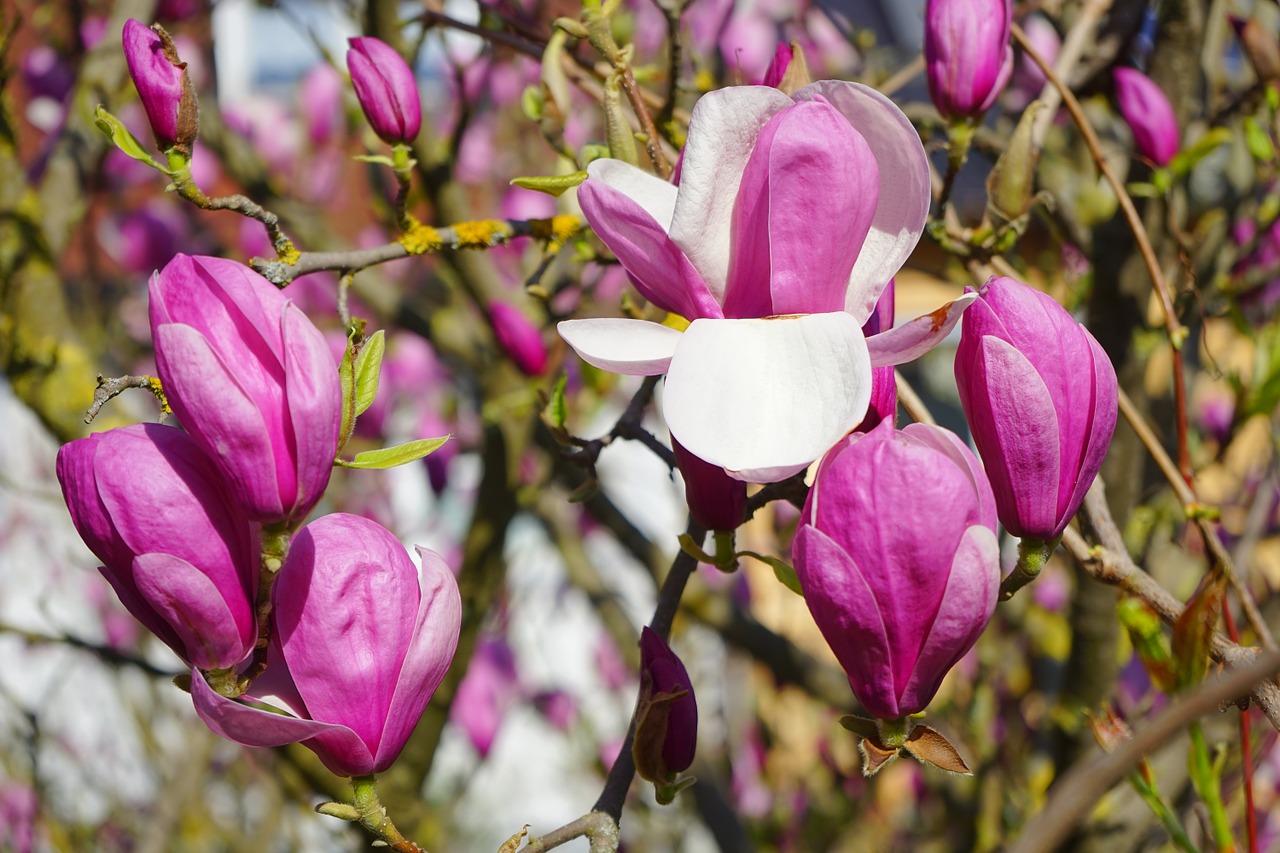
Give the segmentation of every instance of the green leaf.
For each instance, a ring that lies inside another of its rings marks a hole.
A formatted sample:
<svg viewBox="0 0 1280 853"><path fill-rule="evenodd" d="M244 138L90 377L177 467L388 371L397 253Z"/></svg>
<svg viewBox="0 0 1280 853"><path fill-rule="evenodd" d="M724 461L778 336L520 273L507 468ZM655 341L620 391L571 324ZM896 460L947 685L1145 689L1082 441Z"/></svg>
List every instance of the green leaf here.
<svg viewBox="0 0 1280 853"><path fill-rule="evenodd" d="M334 463L342 467L360 469L385 469L405 464L423 458L441 447L449 440L450 436L417 440L392 447L358 453L352 461L336 459Z"/></svg>
<svg viewBox="0 0 1280 853"><path fill-rule="evenodd" d="M1220 146L1230 141L1233 135L1227 128L1216 128L1207 132L1192 145L1180 151L1169 164L1168 168L1173 174L1181 176L1185 175L1197 164Z"/></svg>
<svg viewBox="0 0 1280 853"><path fill-rule="evenodd" d="M379 330L366 339L355 361L353 370L354 392L354 414L358 416L367 410L373 401L379 386L380 368L385 351L385 333Z"/></svg>
<svg viewBox="0 0 1280 853"><path fill-rule="evenodd" d="M567 190L579 186L587 177L587 172L584 170L561 176L544 176L518 177L511 180L510 184L523 188L538 191L557 197L561 195Z"/></svg>
<svg viewBox="0 0 1280 853"><path fill-rule="evenodd" d="M1267 130L1255 119L1251 115L1244 118L1244 126L1246 147L1255 160L1261 163L1270 163L1276 156L1275 147Z"/></svg>
<svg viewBox="0 0 1280 853"><path fill-rule="evenodd" d="M339 373L342 403L338 449L341 450L349 439L353 431L356 414L354 410L355 387L354 376L355 347L353 339L349 336L344 353L339 365Z"/></svg>
<svg viewBox="0 0 1280 853"><path fill-rule="evenodd" d="M99 104L94 113L95 125L105 134L117 148L128 156L166 174L171 174L167 168L158 163L121 121Z"/></svg>
<svg viewBox="0 0 1280 853"><path fill-rule="evenodd" d="M1143 601L1135 597L1125 597L1117 604L1117 614L1122 625L1129 633L1133 646L1154 684L1167 693L1175 689L1176 681L1172 658L1159 616Z"/></svg>
<svg viewBox="0 0 1280 853"><path fill-rule="evenodd" d="M1203 680L1208 668L1213 639L1226 589L1226 580L1223 572L1211 571L1201 584L1174 625L1172 635L1172 648L1179 689L1184 689L1194 686Z"/></svg>
<svg viewBox="0 0 1280 853"><path fill-rule="evenodd" d="M776 578L785 586L797 595L803 597L803 592L795 570L792 566L778 558L770 557L763 557L764 561L773 569Z"/></svg>
<svg viewBox="0 0 1280 853"><path fill-rule="evenodd" d="M543 417L546 423L555 428L561 430L565 429L567 418L567 406L565 396L567 381L567 373L561 372L546 404L543 409Z"/></svg>
<svg viewBox="0 0 1280 853"><path fill-rule="evenodd" d="M393 168L397 166L391 157L384 155L354 155L353 159L362 162L383 165Z"/></svg>
<svg viewBox="0 0 1280 853"><path fill-rule="evenodd" d="M544 97L541 88L536 86L527 86L522 94L521 101L522 113L531 121L539 121L543 118L544 106Z"/></svg>

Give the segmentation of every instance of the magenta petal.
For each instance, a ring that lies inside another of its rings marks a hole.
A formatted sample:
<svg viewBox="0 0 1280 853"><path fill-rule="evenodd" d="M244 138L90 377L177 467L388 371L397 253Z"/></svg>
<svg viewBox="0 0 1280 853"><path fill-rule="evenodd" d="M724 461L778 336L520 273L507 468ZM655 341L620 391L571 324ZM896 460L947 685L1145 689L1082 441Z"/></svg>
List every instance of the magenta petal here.
<svg viewBox="0 0 1280 853"><path fill-rule="evenodd" d="M1118 380L1109 358L1091 334L1088 338L1091 356L1092 377L1095 390L1088 422L1082 426L1089 438L1080 458L1077 473L1067 482L1059 483L1059 517L1068 520L1076 513L1102 465L1112 438L1118 415Z"/></svg>
<svg viewBox="0 0 1280 853"><path fill-rule="evenodd" d="M726 317L758 317L779 314L820 313L843 310L849 276L876 211L879 192L879 172L874 156L863 138L840 113L821 100L797 103L774 116L761 132L744 171L734 210L729 276L725 294Z"/></svg>
<svg viewBox="0 0 1280 853"><path fill-rule="evenodd" d="M902 428L902 434L949 457L957 468L967 473L979 502L978 521L994 532L997 528L997 512L991 485L980 461L956 434L948 430L926 424L914 423Z"/></svg>
<svg viewBox="0 0 1280 853"><path fill-rule="evenodd" d="M962 402L999 506L1010 509L1002 521L1011 534L1021 536L1028 530L1048 530L1057 527L1057 492L1060 472L1059 431L1051 393L1029 361L1015 347L989 334L978 341L971 355L958 351L957 362L963 358L969 369L957 377Z"/></svg>
<svg viewBox="0 0 1280 853"><path fill-rule="evenodd" d="M281 317L285 382L284 397L288 408L297 465L295 477L297 498L289 517L301 519L323 495L330 478L339 437L341 412L341 387L328 345L319 331L293 303L287 303ZM282 484L281 495L286 494Z"/></svg>
<svg viewBox="0 0 1280 853"><path fill-rule="evenodd" d="M228 367L206 338L188 325L167 324L154 330L157 363L162 373L170 377L167 386L176 380L186 389L181 398L170 395L171 403L180 420L185 420L190 409L199 410L202 442L221 459L238 459L240 464L220 466L236 493L255 511L265 510L282 518L285 508L281 506L277 479L281 470L292 480L295 476L283 454L278 458L270 441L271 433L252 397L241 384L236 372Z"/></svg>
<svg viewBox="0 0 1280 853"><path fill-rule="evenodd" d="M360 738L348 727L261 710L224 697L212 690L198 670L193 670L191 684L192 698L197 715L215 734L246 746L257 747L275 747L302 741L315 751L331 771L342 776L364 775L373 772L373 758Z"/></svg>
<svg viewBox="0 0 1280 853"><path fill-rule="evenodd" d="M911 254L923 231L930 204L929 163L919 136L905 115L886 96L868 87L849 82L828 80L816 82L797 91L793 97L798 101L824 99L843 115L869 146L879 170L879 195L872 223L851 274L844 308L861 324L869 317L882 290Z"/></svg>
<svg viewBox="0 0 1280 853"><path fill-rule="evenodd" d="M273 592L279 642L291 673L311 717L345 725L357 733L375 755L419 609L418 574L402 544L380 524L361 517L338 513L321 517L304 527L294 538Z"/></svg>
<svg viewBox="0 0 1280 853"><path fill-rule="evenodd" d="M722 316L720 309L698 271L667 233L665 224L656 220L651 210L631 196L603 181L589 178L578 189L578 199L587 220L605 245L615 254L643 296L658 307L691 319Z"/></svg>
<svg viewBox="0 0 1280 853"><path fill-rule="evenodd" d="M852 689L869 714L881 719L895 719L901 715L898 710L891 662L891 653L884 623L874 593L852 558L823 532L806 524L799 529L793 547L796 571L808 606L818 627L848 675Z"/></svg>
<svg viewBox="0 0 1280 853"><path fill-rule="evenodd" d="M898 708L903 715L922 711L932 699L945 675L974 644L994 613L1000 581L998 541L993 530L976 524L967 530L959 542L939 608L905 687L898 696Z"/></svg>
<svg viewBox="0 0 1280 853"><path fill-rule="evenodd" d="M867 342L873 368L901 364L914 360L942 342L956 325L967 307L978 298L977 293L970 292L926 315L914 319L898 327L889 329L868 337Z"/></svg>
<svg viewBox="0 0 1280 853"><path fill-rule="evenodd" d="M375 772L380 772L395 761L449 667L455 653L461 625L462 604L459 591L451 570L439 554L424 548L417 548L421 563L421 598L409 643L390 704L382 737L376 752Z"/></svg>
<svg viewBox="0 0 1280 853"><path fill-rule="evenodd" d="M162 641L180 657L186 654L184 641L167 621L153 609L150 603L139 593L133 579L133 570L131 563L127 566L121 566L119 571L108 566L100 566L99 571L112 587L117 597L128 612L149 631Z"/></svg>
<svg viewBox="0 0 1280 853"><path fill-rule="evenodd" d="M238 614L232 611L224 594L206 575L185 560L165 554L152 553L137 556L133 562L133 579L141 598L171 626L181 640L184 659L201 669L221 669L239 664L252 649L256 638L256 628L243 591L237 588L230 591L232 599L239 598Z"/></svg>

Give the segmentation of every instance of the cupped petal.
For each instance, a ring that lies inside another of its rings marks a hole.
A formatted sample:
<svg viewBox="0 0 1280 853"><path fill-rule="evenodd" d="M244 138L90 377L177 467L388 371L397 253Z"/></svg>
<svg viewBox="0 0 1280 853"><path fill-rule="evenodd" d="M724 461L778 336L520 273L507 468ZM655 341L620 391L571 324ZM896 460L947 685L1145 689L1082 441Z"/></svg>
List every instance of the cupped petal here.
<svg viewBox="0 0 1280 853"><path fill-rule="evenodd" d="M175 649L186 661L201 669L217 669L231 667L241 662L253 648L257 633L254 616L242 589L221 590L203 572L185 560L168 554L153 553L140 555L133 560L133 581L142 599L173 628L182 645Z"/></svg>
<svg viewBox="0 0 1280 853"><path fill-rule="evenodd" d="M878 367L901 364L914 360L943 341L959 321L966 308L978 298L977 292L969 292L928 314L916 318L898 327L889 329L868 337L867 343L872 365Z"/></svg>
<svg viewBox="0 0 1280 853"><path fill-rule="evenodd" d="M928 214L930 200L928 160L918 134L902 111L888 98L870 87L850 82L827 80L813 83L797 91L793 97L799 101L822 97L843 115L865 140L873 154L879 170L879 199L871 226L851 274L844 308L861 323L869 317L882 290L911 254L923 231Z"/></svg>
<svg viewBox="0 0 1280 853"><path fill-rule="evenodd" d="M845 312L756 319L694 321L679 341L669 369L664 398L665 416L672 435L696 456L726 469L732 476L751 482L774 482L804 469L859 423L867 410L871 389L871 368L859 323Z"/></svg>
<svg viewBox="0 0 1280 853"><path fill-rule="evenodd" d="M891 648L875 594L851 556L817 528L805 524L797 533L793 547L795 568L807 604L816 624L848 676L853 691L868 713L880 719L895 719L899 717L891 661Z"/></svg>
<svg viewBox="0 0 1280 853"><path fill-rule="evenodd" d="M133 579L132 560L118 567L100 566L99 571L112 587L121 603L130 614L149 631L181 657L185 654L184 642L165 618L155 611L147 600L139 594Z"/></svg>
<svg viewBox="0 0 1280 853"><path fill-rule="evenodd" d="M292 435L292 457L298 461L294 477L296 498L288 517L301 520L322 496L329 481L338 447L341 413L341 385L328 345L323 336L297 306L288 301L281 316L285 386L284 392Z"/></svg>
<svg viewBox="0 0 1280 853"><path fill-rule="evenodd" d="M912 423L900 430L902 434L947 456L961 470L967 473L979 502L979 522L994 532L997 530L997 514L992 488L980 461L955 433L945 428L930 424Z"/></svg>
<svg viewBox="0 0 1280 853"><path fill-rule="evenodd" d="M561 321L556 330L584 361L602 370L629 375L659 375L667 371L682 334L673 328L652 322L620 318L600 318Z"/></svg>
<svg viewBox="0 0 1280 853"><path fill-rule="evenodd" d="M279 476L281 470L287 471L290 481L295 475L283 454L277 456L270 440L271 433L253 396L242 386L237 372L229 367L200 332L188 325L166 324L154 329L157 367L167 387L177 383L185 389L181 398L170 393L170 402L180 421L190 425L193 437L218 461L220 469L252 517L259 518L281 518L285 508L281 506Z"/></svg>
<svg viewBox="0 0 1280 853"><path fill-rule="evenodd" d="M461 624L461 598L454 576L442 557L433 551L418 546L417 551L421 561L421 596L413 631L389 708L383 734L376 751L374 772L382 772L396 759L451 664L457 646Z"/></svg>
<svg viewBox="0 0 1280 853"><path fill-rule="evenodd" d="M962 405L999 506L1012 516L999 519L1012 535L1043 534L1058 528L1057 499L1060 469L1058 425L1051 393L1031 363L1013 345L991 335L969 343L962 339L956 362L968 368L955 372Z"/></svg>
<svg viewBox="0 0 1280 853"><path fill-rule="evenodd" d="M723 302L728 274L732 214L740 182L749 157L761 130L771 117L792 104L791 98L774 88L759 86L742 86L722 89L706 94L696 102L691 118L689 135L684 149L678 197L669 229L671 237L697 269L717 302Z"/></svg>
<svg viewBox="0 0 1280 853"><path fill-rule="evenodd" d="M246 746L257 747L274 747L300 742L314 750L330 770L340 776L366 775L373 772L374 759L360 737L346 726L295 717L263 710L221 696L212 689L198 670L192 670L191 693L196 713L211 731L220 736Z"/></svg>
<svg viewBox="0 0 1280 853"><path fill-rule="evenodd" d="M335 512L306 525L293 540L273 591L274 610L281 651L311 718L343 724L355 731L375 755L414 627L420 599L416 569L401 543L380 524L358 516Z"/></svg>
<svg viewBox="0 0 1280 853"><path fill-rule="evenodd" d="M946 674L974 644L994 613L1000 581L999 548L995 531L976 524L964 533L952 562L941 604L905 686L898 696L898 709L903 714L913 714L923 710L933 697Z"/></svg>
<svg viewBox="0 0 1280 853"><path fill-rule="evenodd" d="M1060 484L1059 505L1059 517L1067 522L1075 515L1101 467L1112 438L1118 417L1118 380L1111 361L1096 339L1089 335L1088 340L1091 353L1091 372L1095 391L1090 412L1090 421L1083 426L1089 439L1082 451L1078 467L1073 469L1074 474L1072 482Z"/></svg>
<svg viewBox="0 0 1280 853"><path fill-rule="evenodd" d="M843 310L850 274L876 211L880 180L875 157L864 139L839 112L823 101L804 101L791 106L771 118L761 132L742 177L733 214L730 267L724 302L725 317L747 318L796 313L823 313Z"/></svg>
<svg viewBox="0 0 1280 853"><path fill-rule="evenodd" d="M578 199L588 223L618 259L642 295L660 308L690 318L723 316L720 307L692 262L667 233L677 192L676 188L627 164L616 161L596 161L588 167L589 179L578 188Z"/></svg>

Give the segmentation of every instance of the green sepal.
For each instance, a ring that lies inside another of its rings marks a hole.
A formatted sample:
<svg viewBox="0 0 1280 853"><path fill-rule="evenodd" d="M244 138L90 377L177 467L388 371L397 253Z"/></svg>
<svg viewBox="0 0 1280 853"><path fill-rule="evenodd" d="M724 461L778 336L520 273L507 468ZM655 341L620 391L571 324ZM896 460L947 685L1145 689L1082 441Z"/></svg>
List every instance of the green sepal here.
<svg viewBox="0 0 1280 853"><path fill-rule="evenodd" d="M391 157L384 155L354 155L353 159L360 162L383 165L387 166L394 169L398 166Z"/></svg>
<svg viewBox="0 0 1280 853"><path fill-rule="evenodd" d="M583 170L566 175L558 176L544 176L516 177L510 181L511 185L541 192L558 197L569 189L579 186L587 177L587 172Z"/></svg>
<svg viewBox="0 0 1280 853"><path fill-rule="evenodd" d="M385 351L385 331L379 330L366 339L354 363L353 371L354 399L353 413L357 416L365 412L372 404L379 386L380 370Z"/></svg>
<svg viewBox="0 0 1280 853"><path fill-rule="evenodd" d="M335 465L346 468L363 469L387 469L422 459L442 446L449 440L450 435L436 438L422 439L391 447L360 452L353 460L335 459Z"/></svg>
<svg viewBox="0 0 1280 853"><path fill-rule="evenodd" d="M95 123L101 132L108 137L115 146L126 155L167 175L171 174L169 170L156 161L141 143L120 120L99 104L95 110L94 117Z"/></svg>
<svg viewBox="0 0 1280 853"><path fill-rule="evenodd" d="M778 558L761 554L751 551L739 551L737 557L750 557L765 563L771 567L778 581L790 590L803 598L804 594L794 568L789 564Z"/></svg>
<svg viewBox="0 0 1280 853"><path fill-rule="evenodd" d="M564 430L567 420L567 406L565 396L567 381L567 373L561 372L542 411L543 419L548 425L557 430Z"/></svg>

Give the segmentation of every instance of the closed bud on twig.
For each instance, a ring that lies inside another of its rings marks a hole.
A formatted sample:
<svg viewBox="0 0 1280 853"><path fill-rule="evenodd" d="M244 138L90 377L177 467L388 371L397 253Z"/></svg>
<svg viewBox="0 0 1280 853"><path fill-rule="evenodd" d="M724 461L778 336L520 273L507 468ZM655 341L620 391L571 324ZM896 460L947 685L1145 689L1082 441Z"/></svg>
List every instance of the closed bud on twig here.
<svg viewBox="0 0 1280 853"><path fill-rule="evenodd" d="M123 30L123 48L127 65L159 147L166 152L172 150L188 158L198 133L198 103L193 85L187 72L187 64L179 59L172 37L158 24L149 28L134 19L128 19Z"/></svg>

